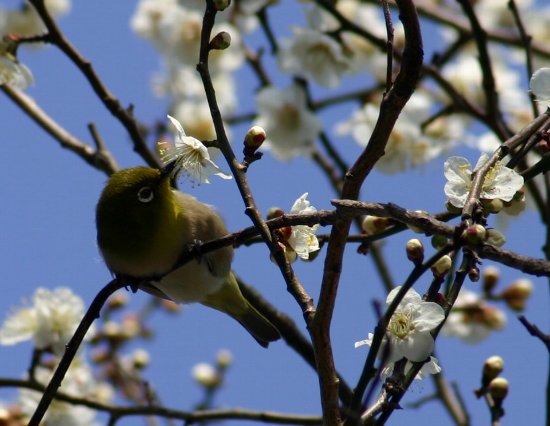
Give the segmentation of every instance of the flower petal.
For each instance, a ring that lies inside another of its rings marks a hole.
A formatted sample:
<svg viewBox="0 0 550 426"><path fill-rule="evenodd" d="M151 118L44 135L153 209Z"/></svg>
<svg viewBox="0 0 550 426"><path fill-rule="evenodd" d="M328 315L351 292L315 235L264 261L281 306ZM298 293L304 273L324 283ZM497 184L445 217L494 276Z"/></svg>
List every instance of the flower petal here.
<svg viewBox="0 0 550 426"><path fill-rule="evenodd" d="M416 304L421 302L421 298L419 294L412 288L407 291L407 292L400 303L399 307L403 307L409 304ZM396 296L400 290L402 286L398 286L391 290L386 299L386 303L387 305L391 304L393 300Z"/></svg>
<svg viewBox="0 0 550 426"><path fill-rule="evenodd" d="M445 317L443 308L435 302L422 302L419 307L417 311L418 317L414 321L415 330L421 332L430 331L437 327L444 319Z"/></svg>
<svg viewBox="0 0 550 426"><path fill-rule="evenodd" d="M530 91L534 94L538 101L545 102L550 102L550 68L541 68L532 75L530 82Z"/></svg>
<svg viewBox="0 0 550 426"><path fill-rule="evenodd" d="M168 120L169 119L176 129L180 134L180 136L186 136L185 132L182 126L178 120L173 117L169 115L167 115Z"/></svg>
<svg viewBox="0 0 550 426"><path fill-rule="evenodd" d="M415 335L407 339L392 339L392 344L396 340L400 340L399 345L396 345L395 352L399 351L404 357L413 362L425 361L433 351L434 347L434 342L433 338L429 332L418 332L413 334Z"/></svg>

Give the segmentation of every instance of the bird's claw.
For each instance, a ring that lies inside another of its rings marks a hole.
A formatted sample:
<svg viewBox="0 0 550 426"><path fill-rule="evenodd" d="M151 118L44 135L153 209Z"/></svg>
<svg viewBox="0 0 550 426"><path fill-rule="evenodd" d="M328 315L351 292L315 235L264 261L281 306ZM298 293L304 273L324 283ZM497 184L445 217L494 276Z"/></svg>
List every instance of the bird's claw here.
<svg viewBox="0 0 550 426"><path fill-rule="evenodd" d="M122 284L123 284L126 290L130 290L132 293L136 293L138 291L139 287L139 282L137 282L135 278L125 275L120 274L116 274L116 279Z"/></svg>
<svg viewBox="0 0 550 426"><path fill-rule="evenodd" d="M201 263L203 256L203 254L201 249L202 241L197 239L196 239L191 242L186 244L186 252L193 256L197 262Z"/></svg>

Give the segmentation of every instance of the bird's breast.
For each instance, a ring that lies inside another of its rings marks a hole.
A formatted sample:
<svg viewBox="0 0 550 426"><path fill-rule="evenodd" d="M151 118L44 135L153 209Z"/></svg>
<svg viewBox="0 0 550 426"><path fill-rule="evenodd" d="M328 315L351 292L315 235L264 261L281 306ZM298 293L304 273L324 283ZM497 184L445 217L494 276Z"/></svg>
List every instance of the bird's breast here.
<svg viewBox="0 0 550 426"><path fill-rule="evenodd" d="M193 260L189 262L167 275L158 282L152 283L157 287L173 301L181 303L190 303L203 301L206 296L220 289L224 282L226 276L219 276L213 275L205 259Z"/></svg>

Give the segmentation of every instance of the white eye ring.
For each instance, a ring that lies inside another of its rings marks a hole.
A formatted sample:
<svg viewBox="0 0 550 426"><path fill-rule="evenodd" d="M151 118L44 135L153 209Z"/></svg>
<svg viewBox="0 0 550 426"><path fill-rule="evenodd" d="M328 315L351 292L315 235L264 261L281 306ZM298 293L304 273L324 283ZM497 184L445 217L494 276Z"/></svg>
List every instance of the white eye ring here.
<svg viewBox="0 0 550 426"><path fill-rule="evenodd" d="M140 188L137 194L137 197L140 202L144 203L148 203L154 199L154 191L149 186L145 186L145 187Z"/></svg>

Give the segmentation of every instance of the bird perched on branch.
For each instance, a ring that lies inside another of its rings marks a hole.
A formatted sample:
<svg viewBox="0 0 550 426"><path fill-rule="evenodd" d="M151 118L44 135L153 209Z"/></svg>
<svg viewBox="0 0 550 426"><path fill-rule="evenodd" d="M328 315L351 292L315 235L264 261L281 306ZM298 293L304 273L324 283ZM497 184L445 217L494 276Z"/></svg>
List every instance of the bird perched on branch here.
<svg viewBox="0 0 550 426"><path fill-rule="evenodd" d="M146 285L139 287L154 295L182 303L197 302L227 314L238 321L263 347L280 338L280 333L263 315L258 312L242 294L231 268L233 247L224 247L197 257L177 268L177 263L185 251L198 241L207 242L228 234L222 219L212 208L177 190L172 184L174 161L160 170L146 167L138 167L121 170L112 175L102 193L96 209L97 240L101 253L108 267L115 275L145 281Z"/></svg>

